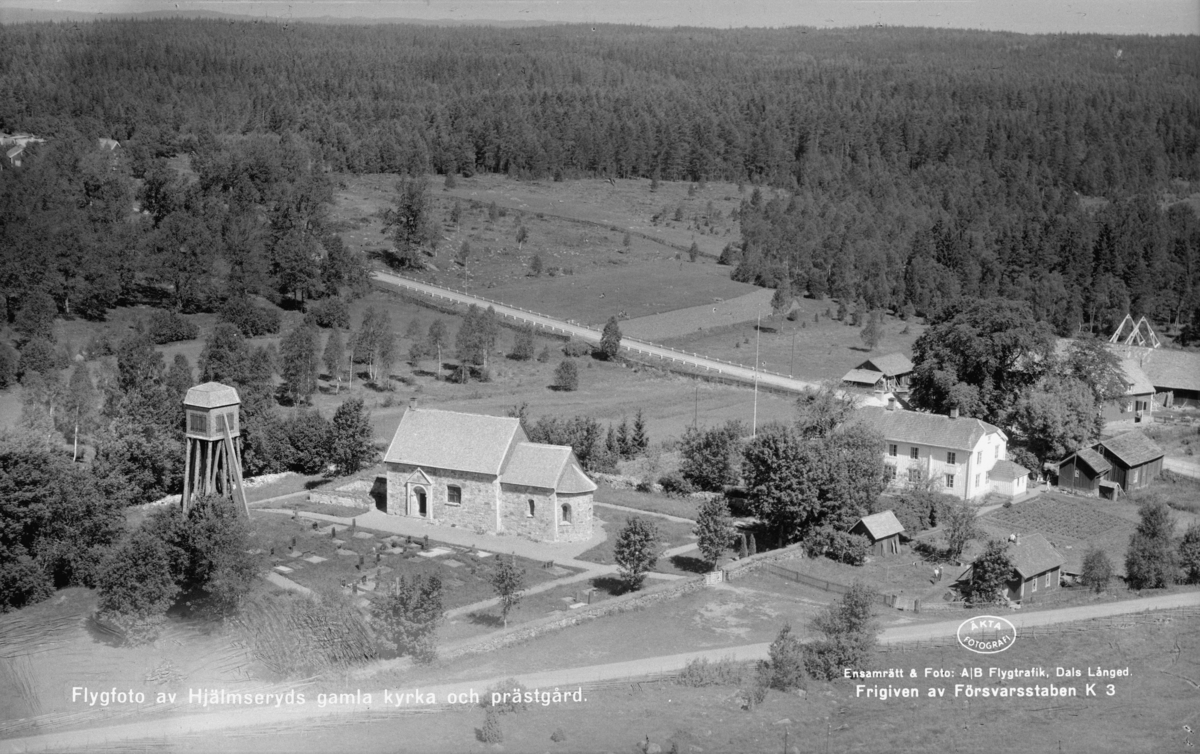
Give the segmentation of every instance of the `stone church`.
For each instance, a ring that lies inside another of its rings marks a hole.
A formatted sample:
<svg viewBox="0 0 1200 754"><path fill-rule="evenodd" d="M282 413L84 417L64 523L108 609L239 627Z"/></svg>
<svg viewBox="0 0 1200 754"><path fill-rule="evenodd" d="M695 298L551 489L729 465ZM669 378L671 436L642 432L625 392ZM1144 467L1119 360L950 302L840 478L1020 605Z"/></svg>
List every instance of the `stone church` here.
<svg viewBox="0 0 1200 754"><path fill-rule="evenodd" d="M597 486L586 476L570 447L531 443L517 419L439 410L409 408L404 414L384 458L387 484L386 513L423 518L444 525L454 525L478 531L517 534L539 541L570 542L590 540L593 528L593 494Z"/></svg>

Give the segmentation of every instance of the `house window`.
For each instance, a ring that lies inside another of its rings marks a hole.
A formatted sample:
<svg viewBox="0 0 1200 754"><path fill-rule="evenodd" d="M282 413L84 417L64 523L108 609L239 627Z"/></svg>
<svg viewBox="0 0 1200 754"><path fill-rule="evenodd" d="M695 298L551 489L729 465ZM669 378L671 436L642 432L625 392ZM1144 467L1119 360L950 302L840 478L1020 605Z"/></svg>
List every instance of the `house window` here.
<svg viewBox="0 0 1200 754"><path fill-rule="evenodd" d="M919 459L919 448L914 446L910 448L910 457L913 459Z"/></svg>
<svg viewBox="0 0 1200 754"><path fill-rule="evenodd" d="M999 447L998 445L994 447L994 458L998 459L999 451Z"/></svg>
<svg viewBox="0 0 1200 754"><path fill-rule="evenodd" d="M1038 585L1038 580L1035 576L1032 580L1032 586L1031 591L1036 593Z"/></svg>
<svg viewBox="0 0 1200 754"><path fill-rule="evenodd" d="M893 457L898 456L898 446L895 444L889 444L889 455Z"/></svg>
<svg viewBox="0 0 1200 754"><path fill-rule="evenodd" d="M955 485L955 474L945 474L945 484L946 488L953 489Z"/></svg>
<svg viewBox="0 0 1200 754"><path fill-rule="evenodd" d="M188 432L207 434L207 418L206 414L195 412L188 412Z"/></svg>
<svg viewBox="0 0 1200 754"><path fill-rule="evenodd" d="M1051 585L1051 574L1049 571L1046 575L1045 580L1045 588L1049 588Z"/></svg>
<svg viewBox="0 0 1200 754"><path fill-rule="evenodd" d="M980 485L980 475L978 474L977 473L974 479L974 485L977 489Z"/></svg>
<svg viewBox="0 0 1200 754"><path fill-rule="evenodd" d="M461 505L461 489L459 486L449 485L447 488L447 504L456 506Z"/></svg>
<svg viewBox="0 0 1200 754"><path fill-rule="evenodd" d="M1078 468L1074 469L1074 478L1078 480L1080 476L1080 472Z"/></svg>
<svg viewBox="0 0 1200 754"><path fill-rule="evenodd" d="M885 472L887 477L890 481L894 481L897 477L897 473L896 466L891 464L885 464Z"/></svg>
<svg viewBox="0 0 1200 754"><path fill-rule="evenodd" d="M948 451L947 456L946 463L952 465L956 465L956 453L952 451Z"/></svg>
<svg viewBox="0 0 1200 754"><path fill-rule="evenodd" d="M1132 469L1131 472L1132 476L1131 477L1131 484L1136 484L1138 481L1138 469Z"/></svg>
<svg viewBox="0 0 1200 754"><path fill-rule="evenodd" d="M982 451L977 451L977 460L976 458L977 463L982 463Z"/></svg>
<svg viewBox="0 0 1200 754"><path fill-rule="evenodd" d="M527 517L535 517L535 501L532 499L528 499Z"/></svg>
<svg viewBox="0 0 1200 754"><path fill-rule="evenodd" d="M921 473L920 469L914 468L910 468L908 471L908 478L910 482L917 483L921 481Z"/></svg>
<svg viewBox="0 0 1200 754"><path fill-rule="evenodd" d="M572 523L572 513L571 506L565 503L561 505L562 523L568 524Z"/></svg>

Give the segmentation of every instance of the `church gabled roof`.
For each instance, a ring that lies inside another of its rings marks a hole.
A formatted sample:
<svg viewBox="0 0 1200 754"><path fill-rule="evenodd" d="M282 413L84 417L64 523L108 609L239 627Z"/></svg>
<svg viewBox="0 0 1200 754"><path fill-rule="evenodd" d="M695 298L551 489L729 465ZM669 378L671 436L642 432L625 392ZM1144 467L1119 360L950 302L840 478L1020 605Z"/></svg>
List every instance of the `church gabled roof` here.
<svg viewBox="0 0 1200 754"><path fill-rule="evenodd" d="M431 409L410 409L404 414L384 458L385 462L406 464L498 476L502 471L511 446L516 442L525 442L527 439L518 419Z"/></svg>
<svg viewBox="0 0 1200 754"><path fill-rule="evenodd" d="M526 442L520 442L514 448L501 475L500 483L548 489L566 493L578 493L595 491L596 486L582 471L570 447Z"/></svg>

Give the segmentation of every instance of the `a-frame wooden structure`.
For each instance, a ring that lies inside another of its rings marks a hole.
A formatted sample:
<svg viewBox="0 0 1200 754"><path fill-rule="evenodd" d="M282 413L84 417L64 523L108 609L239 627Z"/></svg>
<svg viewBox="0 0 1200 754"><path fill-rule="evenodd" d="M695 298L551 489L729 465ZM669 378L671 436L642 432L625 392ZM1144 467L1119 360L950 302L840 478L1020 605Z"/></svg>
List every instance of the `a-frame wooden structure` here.
<svg viewBox="0 0 1200 754"><path fill-rule="evenodd" d="M1110 343L1128 346L1133 345L1154 348L1158 348L1161 344L1144 315L1135 323L1131 315L1127 314L1109 340Z"/></svg>

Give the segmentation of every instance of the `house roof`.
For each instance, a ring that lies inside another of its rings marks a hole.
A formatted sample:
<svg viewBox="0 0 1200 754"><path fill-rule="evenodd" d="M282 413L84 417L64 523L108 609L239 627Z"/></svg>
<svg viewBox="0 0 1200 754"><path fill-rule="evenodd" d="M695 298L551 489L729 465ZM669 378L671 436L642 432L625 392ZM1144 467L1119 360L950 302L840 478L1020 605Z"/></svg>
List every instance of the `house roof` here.
<svg viewBox="0 0 1200 754"><path fill-rule="evenodd" d="M185 406L203 408L216 408L239 404L240 400L236 389L230 386L215 382L207 382L189 389L184 399Z"/></svg>
<svg viewBox="0 0 1200 754"><path fill-rule="evenodd" d="M1136 361L1156 389L1165 390L1183 390L1200 392L1200 353L1160 348L1130 347L1119 347L1118 353L1124 357Z"/></svg>
<svg viewBox="0 0 1200 754"><path fill-rule="evenodd" d="M879 513L863 517L852 529L861 524L866 528L873 540L877 540L903 532L904 528L890 509Z"/></svg>
<svg viewBox="0 0 1200 754"><path fill-rule="evenodd" d="M851 369L843 378L843 381L858 384L875 385L886 376L882 372L859 368Z"/></svg>
<svg viewBox="0 0 1200 754"><path fill-rule="evenodd" d="M869 406L857 410L858 418L882 433L885 440L934 446L969 451L974 449L982 437L997 432L1003 439L1008 438L998 427L978 419L963 417L953 419L945 415Z"/></svg>
<svg viewBox="0 0 1200 754"><path fill-rule="evenodd" d="M1015 569L1023 579L1028 579L1057 567L1061 567L1065 562L1064 558L1039 532L1020 535L1019 542L1009 546L1008 555Z"/></svg>
<svg viewBox="0 0 1200 754"><path fill-rule="evenodd" d="M1030 471L1024 467L1014 462L1007 460L1002 460L995 463L988 473L989 479L993 479L1003 481L1012 481L1028 475Z"/></svg>
<svg viewBox="0 0 1200 754"><path fill-rule="evenodd" d="M913 371L914 366L910 359L901 353L897 352L871 358L859 365L859 369L875 370L881 372L890 377L906 374Z"/></svg>
<svg viewBox="0 0 1200 754"><path fill-rule="evenodd" d="M1078 450L1059 463L1059 468L1073 457L1077 457L1098 474L1111 470L1111 464L1100 454L1096 451L1089 448L1084 448Z"/></svg>
<svg viewBox="0 0 1200 754"><path fill-rule="evenodd" d="M499 476L513 441L522 442L528 441L518 419L429 409L410 409L404 414L384 458L384 462L399 463Z"/></svg>
<svg viewBox="0 0 1200 754"><path fill-rule="evenodd" d="M1164 455L1164 451L1142 433L1138 431L1131 431L1100 442L1097 446L1102 446L1119 459L1128 467L1139 466L1154 460Z"/></svg>
<svg viewBox="0 0 1200 754"><path fill-rule="evenodd" d="M574 455L571 447L524 442L518 442L504 467L500 482L510 484L556 490L556 492L573 493L592 492L598 488L584 475Z"/></svg>
<svg viewBox="0 0 1200 754"><path fill-rule="evenodd" d="M1140 366L1137 360L1132 358L1123 358L1120 363L1125 376L1125 381L1128 387L1124 395L1136 395L1153 394L1155 390L1153 381Z"/></svg>

